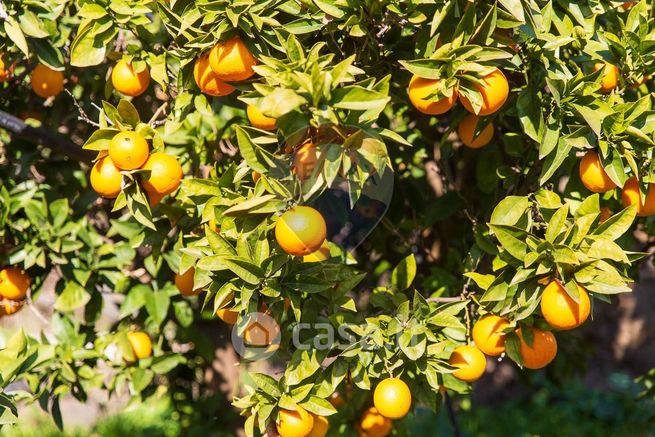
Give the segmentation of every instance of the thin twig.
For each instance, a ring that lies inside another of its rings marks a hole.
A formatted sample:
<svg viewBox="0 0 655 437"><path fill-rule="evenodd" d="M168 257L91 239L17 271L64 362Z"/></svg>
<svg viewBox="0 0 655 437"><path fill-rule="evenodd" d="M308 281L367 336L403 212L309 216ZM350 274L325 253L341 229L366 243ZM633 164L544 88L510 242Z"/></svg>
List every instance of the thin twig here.
<svg viewBox="0 0 655 437"><path fill-rule="evenodd" d="M90 119L75 97L68 89L64 89L65 92L71 97L76 108L77 108L80 115L78 116L78 120L83 121L97 128L100 128L100 124Z"/></svg>
<svg viewBox="0 0 655 437"><path fill-rule="evenodd" d="M164 102L155 112L150 120L149 120L148 124L153 127L157 127L157 120L160 115L166 111L168 103Z"/></svg>

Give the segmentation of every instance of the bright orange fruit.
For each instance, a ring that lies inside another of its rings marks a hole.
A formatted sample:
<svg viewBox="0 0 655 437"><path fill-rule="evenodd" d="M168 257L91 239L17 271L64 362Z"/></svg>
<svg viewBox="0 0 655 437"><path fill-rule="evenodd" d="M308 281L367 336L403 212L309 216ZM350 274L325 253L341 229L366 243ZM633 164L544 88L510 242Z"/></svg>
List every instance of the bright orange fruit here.
<svg viewBox="0 0 655 437"><path fill-rule="evenodd" d="M92 187L97 194L106 198L116 198L121 191L122 177L120 170L113 162L109 156L104 156L97 161L92 168L90 175L90 182Z"/></svg>
<svg viewBox="0 0 655 437"><path fill-rule="evenodd" d="M117 62L112 71L111 78L113 87L121 93L127 96L135 97L144 93L148 88L150 81L150 74L147 67L137 73L131 63L129 63L124 59L122 59Z"/></svg>
<svg viewBox="0 0 655 437"><path fill-rule="evenodd" d="M62 71L53 70L42 64L38 64L31 73L31 85L34 92L39 96L43 98L49 98L58 95L63 89L64 75Z"/></svg>
<svg viewBox="0 0 655 437"><path fill-rule="evenodd" d="M322 215L316 209L306 206L296 206L283 213L276 223L275 230L275 236L278 243L285 252L292 255L299 256L309 255L319 249L326 239L327 227L326 223Z"/></svg>
<svg viewBox="0 0 655 437"><path fill-rule="evenodd" d="M453 92L451 96L442 98L434 101L427 100L428 97L439 89L440 79L427 79L414 75L411 79L408 88L408 94L410 101L415 108L421 112L430 115L439 115L448 112L454 105L457 99L458 94L456 88Z"/></svg>

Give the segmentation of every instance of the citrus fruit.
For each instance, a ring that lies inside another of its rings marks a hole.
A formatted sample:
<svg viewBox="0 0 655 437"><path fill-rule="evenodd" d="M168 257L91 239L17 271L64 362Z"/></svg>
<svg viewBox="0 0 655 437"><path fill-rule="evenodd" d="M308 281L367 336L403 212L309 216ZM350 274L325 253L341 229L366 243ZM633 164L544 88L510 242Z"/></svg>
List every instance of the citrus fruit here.
<svg viewBox="0 0 655 437"><path fill-rule="evenodd" d="M252 67L257 64L257 61L243 42L239 37L235 37L227 41L216 44L211 50L209 56L209 62L211 68L218 78L224 81L240 81L248 79L255 74Z"/></svg>
<svg viewBox="0 0 655 437"><path fill-rule="evenodd" d="M291 410L281 409L279 412L278 418L276 425L277 430L280 437L307 437L313 428L314 422L313 416L301 407L297 406L295 411Z"/></svg>
<svg viewBox="0 0 655 437"><path fill-rule="evenodd" d="M474 325L472 331L472 337L475 344L483 353L492 356L500 356L505 350L505 336L503 332L509 325L508 320L504 318L490 314L479 319Z"/></svg>
<svg viewBox="0 0 655 437"><path fill-rule="evenodd" d="M104 156L97 161L93 166L90 175L90 182L92 187L97 194L106 198L116 198L121 191L122 177L120 170L113 162L109 156Z"/></svg>
<svg viewBox="0 0 655 437"><path fill-rule="evenodd" d="M599 62L594 64L593 71L596 72L603 69L603 72L601 82L601 91L605 93L609 93L617 87L619 83L620 70L617 66L606 62Z"/></svg>
<svg viewBox="0 0 655 437"><path fill-rule="evenodd" d="M326 223L323 217L316 209L306 206L296 206L283 213L277 222L275 228L275 236L278 243L285 252L291 255L302 256L310 254L318 250L326 239L327 227Z"/></svg>
<svg viewBox="0 0 655 437"><path fill-rule="evenodd" d="M472 86L481 94L482 100L482 105L477 115L485 116L490 115L498 111L505 103L509 95L509 87L508 82L503 72L496 67L492 72L481 78L482 82L481 84L476 83ZM466 95L460 94L459 99L468 112L475 113L474 109Z"/></svg>
<svg viewBox="0 0 655 437"><path fill-rule="evenodd" d="M388 418L381 415L375 407L371 407L365 411L361 417L359 424L358 431L360 437L385 437L391 432L392 426L392 421Z"/></svg>
<svg viewBox="0 0 655 437"><path fill-rule="evenodd" d="M461 121L458 127L458 135L463 144L468 147L477 149L485 146L492 140L494 133L494 128L493 123L488 123L476 137L475 134L480 119L481 118L473 114L469 114Z"/></svg>
<svg viewBox="0 0 655 437"><path fill-rule="evenodd" d="M590 299L586 290L582 287L576 284L579 296L579 302L575 302L569 295L565 289L559 281L554 280L547 285L542 295L540 304L542 313L545 319L551 327L563 330L568 330L576 328L586 321L590 313Z"/></svg>
<svg viewBox="0 0 655 437"><path fill-rule="evenodd" d="M452 366L459 369L453 372L453 376L465 382L473 382L479 379L484 374L486 366L486 360L485 356L477 347L470 345L464 345L456 348L451 355L449 362Z"/></svg>
<svg viewBox="0 0 655 437"><path fill-rule="evenodd" d="M122 94L133 97L143 94L148 88L150 81L150 74L147 67L136 73L132 64L127 62L124 58L117 62L112 71L111 78L113 87Z"/></svg>
<svg viewBox="0 0 655 437"><path fill-rule="evenodd" d="M326 239L319 249L303 257L303 261L307 263L320 262L326 261L331 257L330 252L329 246L327 244L327 240Z"/></svg>
<svg viewBox="0 0 655 437"><path fill-rule="evenodd" d="M226 83L222 80L214 73L209 64L209 53L204 53L195 61L193 73L196 84L203 93L213 96L224 96L232 93L235 89L230 85Z"/></svg>
<svg viewBox="0 0 655 437"><path fill-rule="evenodd" d="M379 382L374 391L374 406L381 415L390 419L399 419L403 417L408 413L411 406L412 397L409 388L405 382L397 378L388 378Z"/></svg>
<svg viewBox="0 0 655 437"><path fill-rule="evenodd" d="M329 426L328 417L312 414L313 420L313 426L310 432L306 437L324 437L327 433L327 431Z"/></svg>
<svg viewBox="0 0 655 437"><path fill-rule="evenodd" d="M251 175L252 175L253 182L257 182L261 177L261 173L257 172L258 171L253 171Z"/></svg>
<svg viewBox="0 0 655 437"><path fill-rule="evenodd" d="M520 327L516 332L520 341L520 354L525 368L532 369L539 369L548 365L555 357L557 353L557 342L553 333L549 331L545 331L532 327L531 328L533 339L532 347L528 345L523 337Z"/></svg>
<svg viewBox="0 0 655 437"><path fill-rule="evenodd" d="M453 107L457 98L457 89L453 90L452 96L445 96L438 100L431 101L427 99L429 97L439 89L441 79L427 79L414 75L411 79L408 88L408 94L410 101L415 108L424 114L433 115L439 115L447 112Z"/></svg>
<svg viewBox="0 0 655 437"><path fill-rule="evenodd" d="M247 116L251 125L256 128L269 131L276 129L276 119L272 117L265 116L257 107L252 105L248 105L246 109Z"/></svg>
<svg viewBox="0 0 655 437"><path fill-rule="evenodd" d="M216 311L216 315L224 322L228 324L233 325L237 322L238 316L238 312L225 308L221 308Z"/></svg>
<svg viewBox="0 0 655 437"><path fill-rule="evenodd" d="M305 142L296 152L294 158L292 167L295 174L301 181L304 180L311 175L316 165L318 159L316 146L311 142Z"/></svg>
<svg viewBox="0 0 655 437"><path fill-rule="evenodd" d="M161 194L153 192L145 192L145 194L148 200L149 205L151 208L157 205L165 196L165 194Z"/></svg>
<svg viewBox="0 0 655 437"><path fill-rule="evenodd" d="M138 360L142 359L152 356L152 343L150 337L144 332L138 331L133 332L128 332L127 335L128 340L131 345L134 355Z"/></svg>
<svg viewBox="0 0 655 437"><path fill-rule="evenodd" d="M147 161L149 154L149 147L147 142L143 136L136 132L132 131L122 131L115 135L110 142L108 152L112 162L121 170L133 170L141 167Z"/></svg>
<svg viewBox="0 0 655 437"><path fill-rule="evenodd" d="M637 205L637 215L642 216L649 216L655 214L655 190L652 183L648 184L648 188L645 200L641 198L639 183L636 177L632 177L627 180L623 188L622 197L622 202L625 208L632 205Z"/></svg>
<svg viewBox="0 0 655 437"><path fill-rule="evenodd" d="M174 281L176 286L182 295L187 296L193 296L199 294L201 291L201 289L193 289L194 284L195 268L191 267L181 274L177 273L176 272Z"/></svg>
<svg viewBox="0 0 655 437"><path fill-rule="evenodd" d="M53 97L59 94L63 89L64 75L62 71L53 70L42 64L38 64L31 73L31 86L34 92L39 96L43 98Z"/></svg>
<svg viewBox="0 0 655 437"><path fill-rule="evenodd" d="M579 172L580 178L585 187L589 190L596 193L601 193L609 191L615 188L616 184L611 180L605 171L600 161L598 154L594 151L588 151L580 161Z"/></svg>
<svg viewBox="0 0 655 437"><path fill-rule="evenodd" d="M0 272L0 294L3 298L15 301L19 301L24 299L30 286L31 279L26 272L16 267L4 267Z"/></svg>
<svg viewBox="0 0 655 437"><path fill-rule="evenodd" d="M182 168L176 157L161 152L151 153L141 168L149 172L149 174L144 176L142 182L144 190L150 193L156 193L165 195L173 192L179 187L183 174Z"/></svg>
<svg viewBox="0 0 655 437"><path fill-rule="evenodd" d="M608 219L613 215L613 213L611 209L607 207L601 207L600 209L599 220L599 224L604 222Z"/></svg>
<svg viewBox="0 0 655 437"><path fill-rule="evenodd" d="M0 83L2 83L12 78L14 69L14 65L12 64L8 66L6 65L5 60L5 55L4 53L0 53Z"/></svg>

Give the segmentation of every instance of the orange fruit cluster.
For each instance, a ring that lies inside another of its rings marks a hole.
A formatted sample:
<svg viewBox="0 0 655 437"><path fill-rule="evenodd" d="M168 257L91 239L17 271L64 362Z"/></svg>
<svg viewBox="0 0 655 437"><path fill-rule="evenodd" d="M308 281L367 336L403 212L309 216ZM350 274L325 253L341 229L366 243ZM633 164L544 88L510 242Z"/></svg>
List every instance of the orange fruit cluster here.
<svg viewBox="0 0 655 437"><path fill-rule="evenodd" d="M150 153L148 143L144 137L135 131L122 131L115 135L110 142L107 155L100 157L96 162L91 170L90 179L92 187L100 196L107 198L116 198L121 191L122 181L121 171L129 171L138 169L147 171L140 182L148 198L151 207L156 205L164 196L173 192L179 187L183 174L183 170L177 159L173 156L160 152Z"/></svg>
<svg viewBox="0 0 655 437"><path fill-rule="evenodd" d="M442 86L442 80L423 78L415 75L411 78L408 89L409 99L413 106L421 112L430 115L439 115L448 112L454 105L458 98L461 103L470 114L461 121L458 127L458 132L460 139L465 146L472 148L481 148L488 144L493 138L494 128L492 123L488 123L476 134L480 120L480 116L486 116L496 113L505 103L509 95L509 84L503 72L497 68L480 78L481 82L473 85L482 97L482 105L479 111L475 111L469 99L456 88L449 90L450 94L438 100L432 100L431 96L435 95Z"/></svg>
<svg viewBox="0 0 655 437"><path fill-rule="evenodd" d="M591 304L588 292L582 287L576 284L578 295L577 303L568 293L558 280L540 281L540 285L546 285L541 297L540 306L543 317L552 328L562 330L570 330L582 325L590 315ZM530 327L533 339L532 344L528 344L519 327L514 331L520 340L520 354L525 368L532 369L540 369L549 364L555 357L557 353L557 340L552 332ZM507 319L490 314L482 317L473 325L472 336L476 347L485 354L491 356L498 356L505 351L505 333L510 325ZM467 371L472 372L479 361L471 357ZM457 362L464 361L458 357Z"/></svg>
<svg viewBox="0 0 655 437"><path fill-rule="evenodd" d="M199 89L204 93L213 96L223 96L232 93L235 88L226 82L238 82L246 80L255 74L252 67L257 64L257 60L239 37L234 37L226 41L219 42L207 53L201 54L194 64L194 78Z"/></svg>

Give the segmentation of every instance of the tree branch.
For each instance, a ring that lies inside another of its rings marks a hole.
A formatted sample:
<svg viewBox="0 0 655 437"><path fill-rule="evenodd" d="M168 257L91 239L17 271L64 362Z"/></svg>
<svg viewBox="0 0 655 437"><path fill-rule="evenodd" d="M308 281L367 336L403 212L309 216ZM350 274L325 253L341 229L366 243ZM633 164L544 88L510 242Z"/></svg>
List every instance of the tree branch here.
<svg viewBox="0 0 655 437"><path fill-rule="evenodd" d="M84 162L92 162L94 155L92 152L83 149L67 139L53 133L42 127L37 128L29 125L19 118L0 110L0 127L8 130L34 143L50 148L57 149L73 159Z"/></svg>

